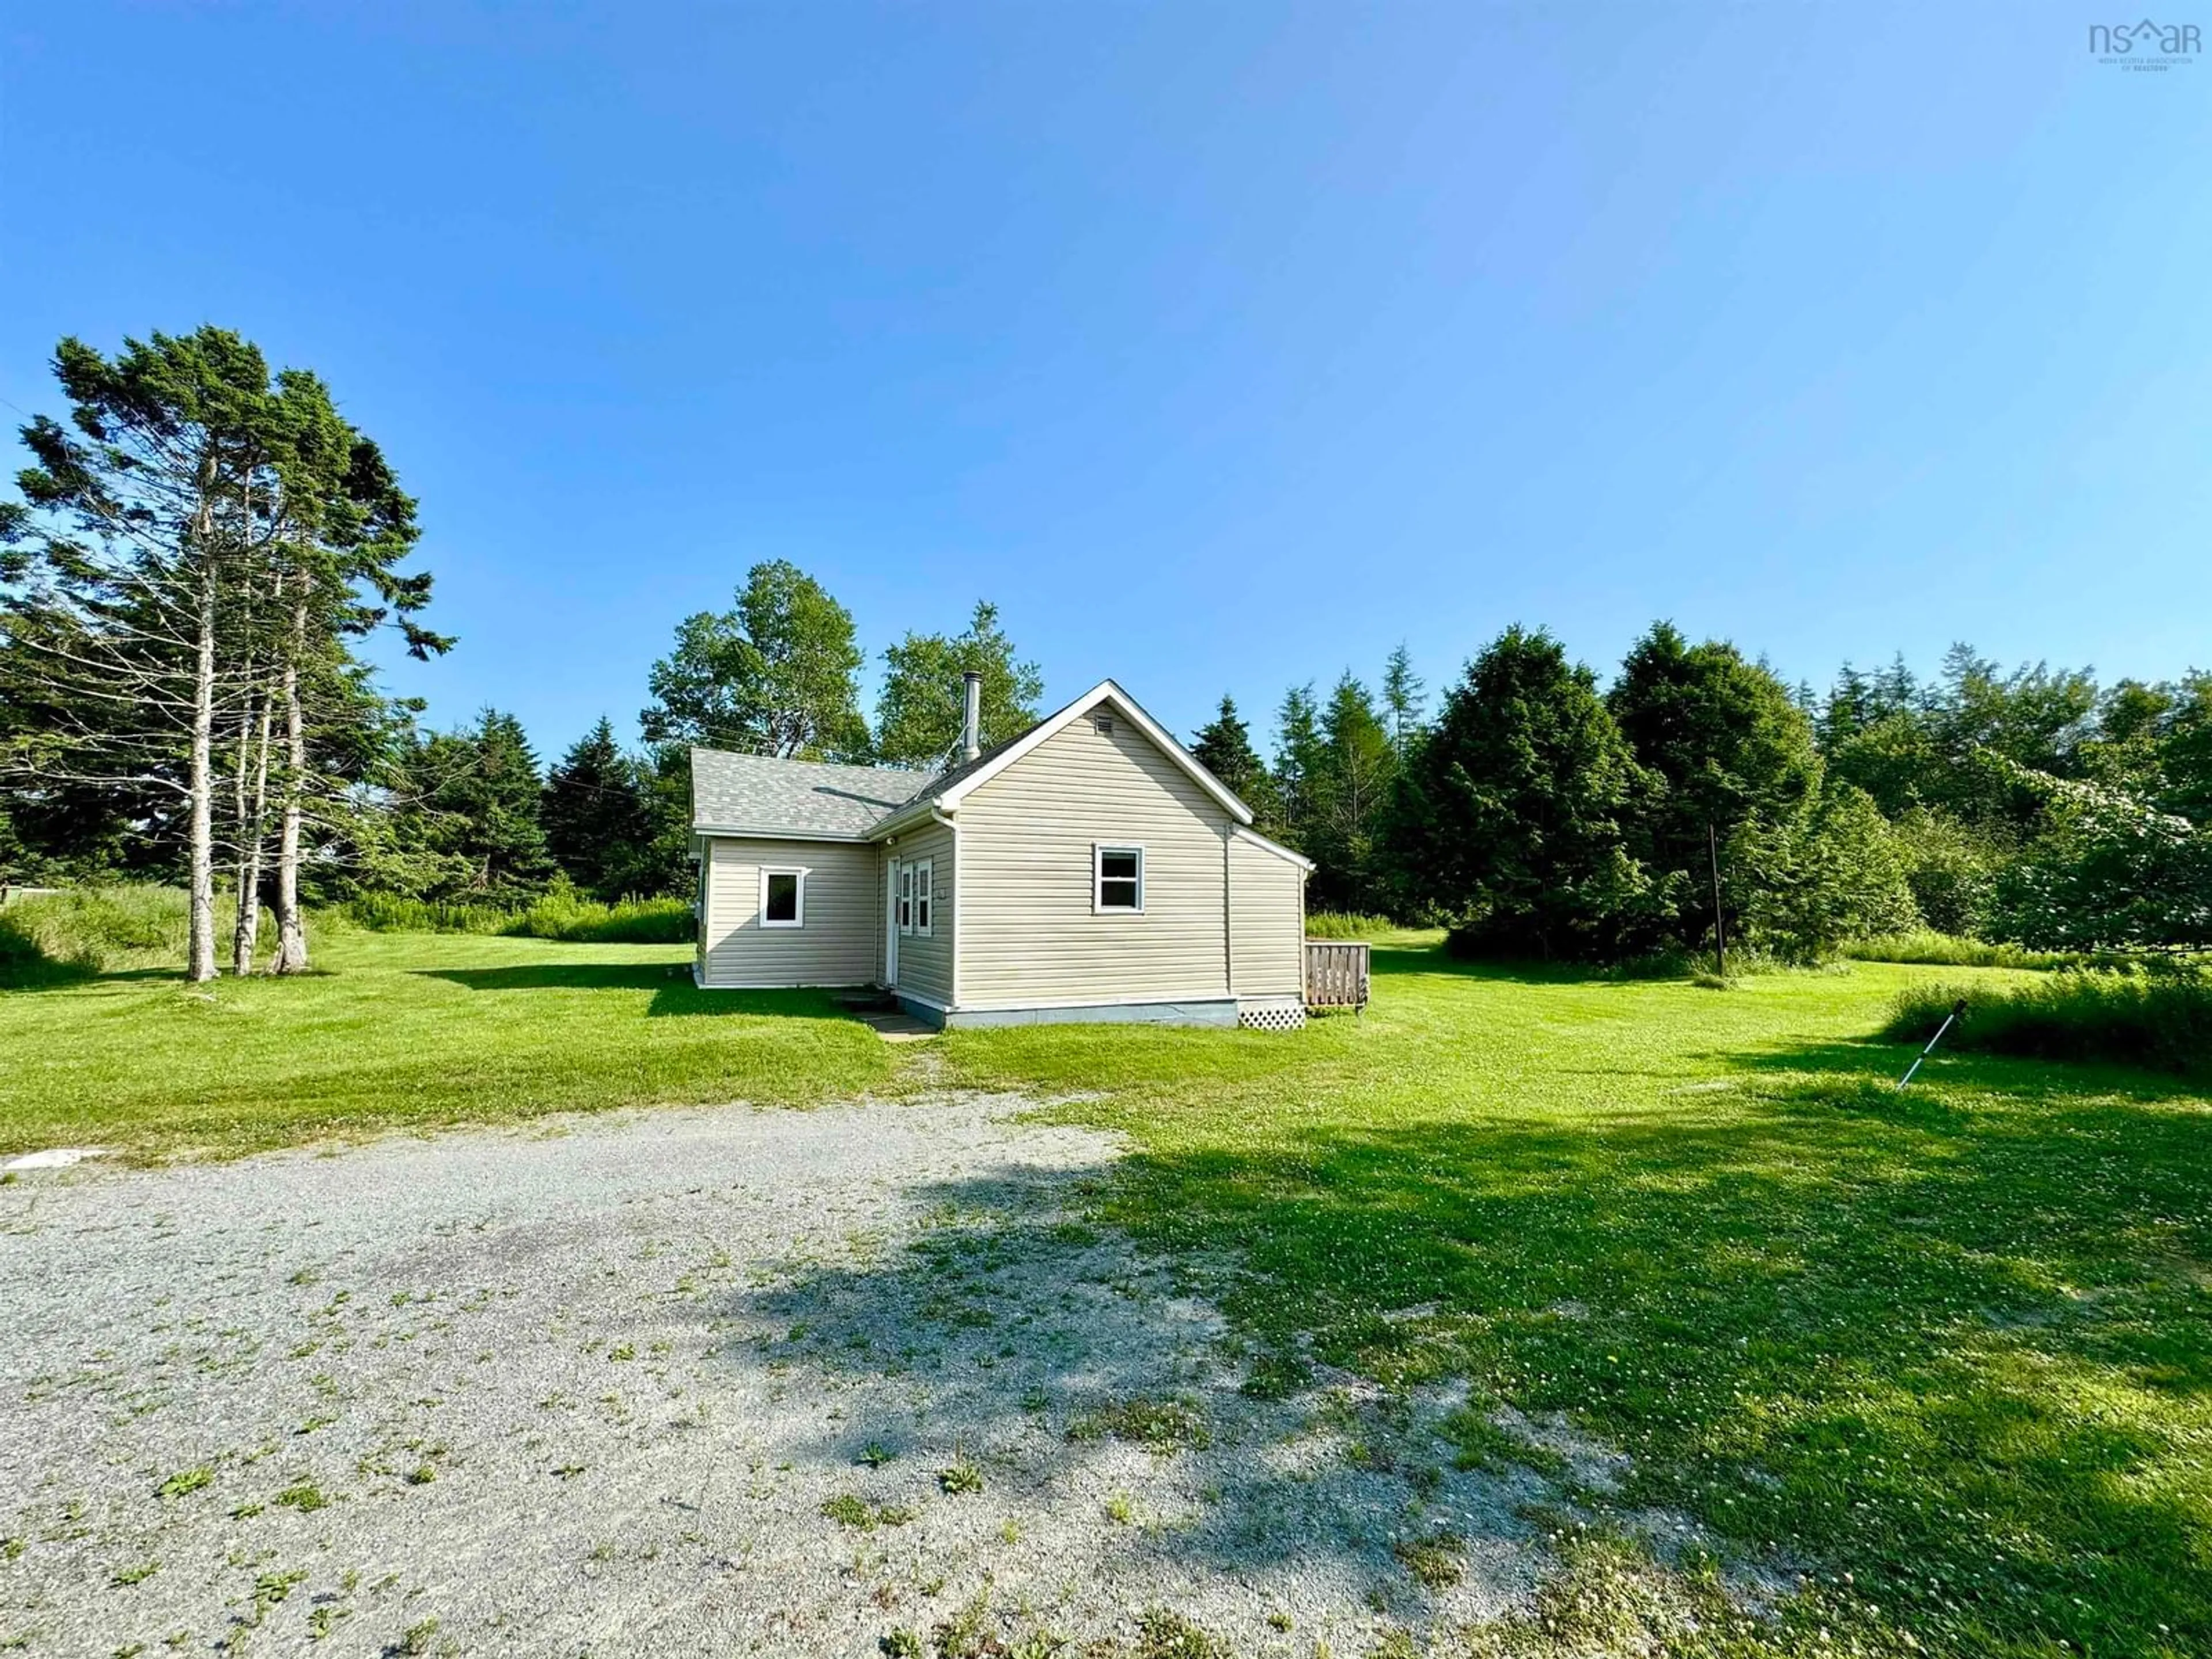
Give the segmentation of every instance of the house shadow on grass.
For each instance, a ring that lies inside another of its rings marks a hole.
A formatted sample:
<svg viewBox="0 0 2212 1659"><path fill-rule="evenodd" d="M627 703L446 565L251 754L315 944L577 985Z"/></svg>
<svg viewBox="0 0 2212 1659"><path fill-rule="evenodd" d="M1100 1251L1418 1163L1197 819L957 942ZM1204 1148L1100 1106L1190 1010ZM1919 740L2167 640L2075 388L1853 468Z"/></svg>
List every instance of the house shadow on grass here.
<svg viewBox="0 0 2212 1659"><path fill-rule="evenodd" d="M843 1018L847 1013L830 992L813 989L702 990L692 981L689 963L538 963L471 969L414 969L416 976L440 980L481 992L629 990L651 993L647 1017L695 1016L746 1016L824 1019Z"/></svg>

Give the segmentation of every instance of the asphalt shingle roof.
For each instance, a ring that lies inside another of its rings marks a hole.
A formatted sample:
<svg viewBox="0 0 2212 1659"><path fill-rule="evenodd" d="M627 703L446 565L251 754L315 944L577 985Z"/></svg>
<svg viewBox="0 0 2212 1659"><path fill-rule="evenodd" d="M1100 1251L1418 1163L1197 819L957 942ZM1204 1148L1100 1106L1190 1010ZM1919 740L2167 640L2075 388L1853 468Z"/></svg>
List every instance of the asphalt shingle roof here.
<svg viewBox="0 0 2212 1659"><path fill-rule="evenodd" d="M892 812L935 786L936 775L907 769L834 764L694 748L690 752L695 830L860 837Z"/></svg>

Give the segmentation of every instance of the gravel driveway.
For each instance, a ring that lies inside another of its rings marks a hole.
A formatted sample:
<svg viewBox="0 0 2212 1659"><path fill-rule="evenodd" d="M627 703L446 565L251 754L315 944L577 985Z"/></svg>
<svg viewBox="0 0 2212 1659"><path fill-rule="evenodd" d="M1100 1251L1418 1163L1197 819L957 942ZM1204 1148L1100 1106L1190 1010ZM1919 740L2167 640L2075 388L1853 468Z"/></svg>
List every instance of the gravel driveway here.
<svg viewBox="0 0 2212 1659"><path fill-rule="evenodd" d="M1432 1431L1448 1401L1382 1405L1349 1386L1255 1401L1217 1313L1079 1214L1118 1147L1099 1133L1018 1121L1021 1100L959 1097L794 1113L732 1108L610 1115L164 1170L37 1171L0 1190L0 1640L38 1655L200 1652L868 1655L910 1630L927 1651L1000 1653L1041 1636L1133 1645L1143 1610L1170 1608L1249 1652L1363 1651L1384 1615L1417 1624L1491 1616L1524 1595L1541 1559L1513 1510L1540 1491L1531 1477L1454 1474ZM1445 1555L1403 1547L1442 1528L1459 1540Z"/></svg>

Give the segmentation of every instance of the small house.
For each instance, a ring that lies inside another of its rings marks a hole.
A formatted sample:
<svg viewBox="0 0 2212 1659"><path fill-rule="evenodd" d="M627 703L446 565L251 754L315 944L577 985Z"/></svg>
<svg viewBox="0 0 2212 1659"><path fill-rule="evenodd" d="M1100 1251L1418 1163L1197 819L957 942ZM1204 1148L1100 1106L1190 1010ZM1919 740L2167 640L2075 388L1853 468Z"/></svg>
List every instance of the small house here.
<svg viewBox="0 0 2212 1659"><path fill-rule="evenodd" d="M986 749L981 745L979 678L968 676L961 759L939 774L692 750L693 844L699 865L696 981L702 988L879 987L918 1018L939 1027L1108 1020L1288 1029L1304 1024L1304 884L1311 863L1252 829L1252 811L1110 679L1024 732Z"/></svg>

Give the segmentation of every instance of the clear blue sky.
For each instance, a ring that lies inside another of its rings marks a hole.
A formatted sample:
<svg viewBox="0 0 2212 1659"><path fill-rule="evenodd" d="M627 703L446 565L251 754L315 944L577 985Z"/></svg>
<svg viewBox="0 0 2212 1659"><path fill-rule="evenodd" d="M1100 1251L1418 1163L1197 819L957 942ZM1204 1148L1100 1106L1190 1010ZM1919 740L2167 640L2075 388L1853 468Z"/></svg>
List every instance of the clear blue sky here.
<svg viewBox="0 0 2212 1659"><path fill-rule="evenodd" d="M451 658L388 675L446 725L495 702L556 752L605 709L629 726L678 617L717 607L755 560L792 558L852 608L872 656L905 629L952 630L988 595L1060 698L1109 673L1186 732L1226 689L1258 715L1294 680L1375 669L1402 637L1434 684L1510 621L1547 623L1602 672L1654 616L1761 651L1791 680L1903 652L1930 667L1947 642L2154 677L2212 660L2212 60L2157 76L2098 64L2086 37L2108 5L1032 3L133 5L9 6L0 24L0 399L49 410L52 343L219 322L325 375L419 496Z"/></svg>

